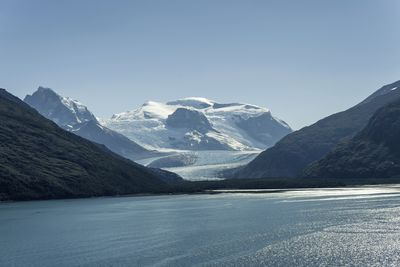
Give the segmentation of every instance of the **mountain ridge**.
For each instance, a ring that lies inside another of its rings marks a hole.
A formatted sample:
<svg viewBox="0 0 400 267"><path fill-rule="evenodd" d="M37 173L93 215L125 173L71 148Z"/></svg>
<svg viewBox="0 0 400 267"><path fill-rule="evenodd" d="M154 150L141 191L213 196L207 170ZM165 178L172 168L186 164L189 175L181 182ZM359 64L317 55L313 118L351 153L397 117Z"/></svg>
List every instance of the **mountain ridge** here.
<svg viewBox="0 0 400 267"><path fill-rule="evenodd" d="M313 124L292 133L283 138L274 146L266 150L247 165L227 175L230 178L262 178L297 177L306 166L326 156L331 150L345 138L351 138L366 126L367 122L377 110L388 103L400 97L400 91L396 88L400 87L400 81L398 81L384 86L363 101L351 108L324 118ZM395 88L398 90L390 90Z"/></svg>
<svg viewBox="0 0 400 267"><path fill-rule="evenodd" d="M293 130L283 121L274 117L268 109L249 104L233 103L222 104L202 97L189 97L163 103L148 101L138 108L130 111L114 114L109 120L104 120L104 125L127 136L133 140L147 147L153 147L157 149L206 150L248 150L259 149L271 146L281 138ZM261 139L259 135L250 133L255 129L248 129L245 123L240 128L239 124L245 120L252 119L249 124L252 126L268 124L275 126L274 132L270 132L268 127L263 127L264 135ZM177 110L181 113L174 126L168 123L168 116L178 117ZM196 129L196 121L206 127L201 129Z"/></svg>
<svg viewBox="0 0 400 267"><path fill-rule="evenodd" d="M324 158L310 165L303 173L303 177L316 178L343 178L347 179L362 178L400 178L400 99L381 108L374 114L365 128L353 138L340 144Z"/></svg>
<svg viewBox="0 0 400 267"><path fill-rule="evenodd" d="M45 118L37 111L21 100L2 89L0 93L0 138L2 142L0 148L0 200L21 200L67 198L144 193L168 192L170 188L167 181L178 179L176 175L163 171L144 167L120 156L110 151L104 146L93 143L83 138L62 129L53 122Z"/></svg>
<svg viewBox="0 0 400 267"><path fill-rule="evenodd" d="M31 95L27 95L23 101L27 103L45 117L53 121L62 128L96 143L103 144L116 153L127 158L135 160L152 156L159 154L154 151L150 151L129 139L121 134L111 130L101 125L94 114L84 105L78 101L68 97L63 97L50 88L40 87Z"/></svg>

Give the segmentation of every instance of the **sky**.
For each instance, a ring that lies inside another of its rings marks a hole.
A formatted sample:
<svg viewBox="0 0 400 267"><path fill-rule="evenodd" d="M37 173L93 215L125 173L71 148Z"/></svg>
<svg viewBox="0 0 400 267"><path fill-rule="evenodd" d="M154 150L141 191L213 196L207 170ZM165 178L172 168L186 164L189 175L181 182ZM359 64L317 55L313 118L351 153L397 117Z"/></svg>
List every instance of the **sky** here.
<svg viewBox="0 0 400 267"><path fill-rule="evenodd" d="M396 0L211 0L107 0L0 0L0 87L22 98L36 90L38 86L50 87L64 96L69 96L82 102L98 117L108 118L113 114L137 108L148 100L165 101L192 96L201 96L220 102L243 102L270 108L274 115L286 121L296 130L328 115L351 107L385 84L400 80L400 1Z"/></svg>

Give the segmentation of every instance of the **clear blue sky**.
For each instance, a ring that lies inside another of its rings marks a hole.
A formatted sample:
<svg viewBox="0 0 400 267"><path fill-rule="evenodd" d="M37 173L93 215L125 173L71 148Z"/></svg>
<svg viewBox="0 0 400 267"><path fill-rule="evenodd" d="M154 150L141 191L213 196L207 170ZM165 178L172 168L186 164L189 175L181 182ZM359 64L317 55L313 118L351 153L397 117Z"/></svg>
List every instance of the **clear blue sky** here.
<svg viewBox="0 0 400 267"><path fill-rule="evenodd" d="M270 108L275 115L285 120L296 129L314 122L323 117L351 106L360 101L380 86L400 79L400 0L278 0L274 1L230 0L144 0L140 1L96 0L0 0L0 86L21 97L32 92L40 85L51 87L62 94L78 99L89 107L97 116L108 117L115 113L133 109L147 100L165 101L190 96L202 96L222 102L246 102Z"/></svg>

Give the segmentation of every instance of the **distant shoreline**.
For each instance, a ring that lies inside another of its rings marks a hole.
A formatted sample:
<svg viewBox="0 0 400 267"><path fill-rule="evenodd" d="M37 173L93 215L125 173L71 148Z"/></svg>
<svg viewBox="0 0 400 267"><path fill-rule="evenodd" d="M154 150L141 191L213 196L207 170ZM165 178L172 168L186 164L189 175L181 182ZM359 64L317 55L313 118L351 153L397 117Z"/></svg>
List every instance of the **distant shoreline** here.
<svg viewBox="0 0 400 267"><path fill-rule="evenodd" d="M190 195L206 195L229 194L259 194L280 193L296 191L314 190L321 189L346 189L360 187L375 187L398 186L400 187L400 179L386 179L382 182L382 178L379 184L377 179L373 179L374 183L370 179L368 183L358 184L358 183L342 185L310 186L289 187L281 188L231 188L209 189L205 189L197 191L193 191L193 189L184 192L182 188L177 191L173 192L145 193L117 195L93 196L84 197L80 196L75 197L43 199L6 200L0 200L0 204L7 203L38 201L63 200L88 199L116 198L121 197L136 197L159 196L167 196ZM188 183L199 183L206 184L209 182L213 183L222 181L197 181ZM223 180L227 182L232 180ZM254 179L248 179L249 181Z"/></svg>

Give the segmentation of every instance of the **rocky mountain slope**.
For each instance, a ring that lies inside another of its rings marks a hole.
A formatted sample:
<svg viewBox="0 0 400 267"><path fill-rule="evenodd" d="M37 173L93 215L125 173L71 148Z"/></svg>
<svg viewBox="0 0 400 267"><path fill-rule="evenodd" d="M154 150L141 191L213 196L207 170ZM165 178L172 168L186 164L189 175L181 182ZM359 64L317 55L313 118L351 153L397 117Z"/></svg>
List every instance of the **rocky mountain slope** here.
<svg viewBox="0 0 400 267"><path fill-rule="evenodd" d="M38 111L42 115L58 124L62 128L96 143L103 144L112 151L120 155L130 159L139 159L154 156L155 152L146 149L124 136L101 125L93 114L88 109L88 108L79 102L70 98L61 96L51 89L47 88L39 87L39 89L31 95L27 95L24 100L27 103Z"/></svg>
<svg viewBox="0 0 400 267"><path fill-rule="evenodd" d="M165 171L149 169L113 153L104 146L98 145L60 128L56 124L42 116L35 110L1 88L0 96L0 200L18 200L64 198L141 193L164 192L170 190L167 182L180 179L174 175ZM80 117L81 121L86 119Z"/></svg>
<svg viewBox="0 0 400 267"><path fill-rule="evenodd" d="M340 144L334 151L330 153L323 159L311 165L304 173L304 177L329 178L344 178L348 179L363 178L400 178L400 100L396 101L378 110L375 115L371 118L367 126L356 136L352 139Z"/></svg>
<svg viewBox="0 0 400 267"><path fill-rule="evenodd" d="M384 86L361 103L345 111L335 114L323 119L312 125L290 134L285 137L274 146L261 153L260 155L246 166L237 170L234 174L228 175L232 178L251 178L296 177L311 163L321 159L334 149L344 138L351 138L366 126L369 120L377 110L400 97L400 81Z"/></svg>

